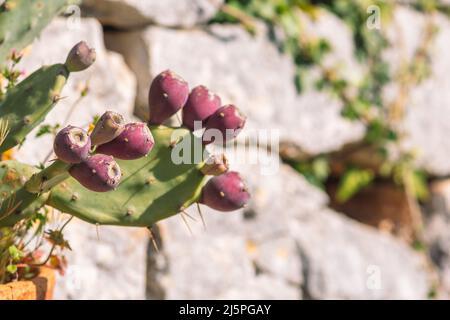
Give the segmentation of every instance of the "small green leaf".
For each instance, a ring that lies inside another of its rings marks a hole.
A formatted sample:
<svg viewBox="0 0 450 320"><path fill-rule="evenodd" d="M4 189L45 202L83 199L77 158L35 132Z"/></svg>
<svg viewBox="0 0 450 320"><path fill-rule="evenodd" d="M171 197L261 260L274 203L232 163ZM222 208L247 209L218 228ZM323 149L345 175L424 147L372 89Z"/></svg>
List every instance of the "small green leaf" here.
<svg viewBox="0 0 450 320"><path fill-rule="evenodd" d="M19 250L15 245L11 245L8 249L9 254L12 260L15 261L19 261L20 259L23 255L22 251Z"/></svg>
<svg viewBox="0 0 450 320"><path fill-rule="evenodd" d="M363 188L367 186L372 182L374 178L374 174L371 170L363 169L351 168L346 171L344 175L341 179L340 184L337 191L336 196L337 201L342 203L348 200Z"/></svg>
<svg viewBox="0 0 450 320"><path fill-rule="evenodd" d="M6 268L6 270L8 273L15 274L17 271L17 266L12 264L10 266L9 264Z"/></svg>

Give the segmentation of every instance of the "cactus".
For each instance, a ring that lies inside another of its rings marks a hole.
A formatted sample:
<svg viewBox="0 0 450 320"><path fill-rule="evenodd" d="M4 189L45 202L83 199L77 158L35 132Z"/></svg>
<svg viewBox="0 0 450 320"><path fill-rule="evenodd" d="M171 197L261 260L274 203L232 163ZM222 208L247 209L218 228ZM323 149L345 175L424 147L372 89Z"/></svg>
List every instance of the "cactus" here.
<svg viewBox="0 0 450 320"><path fill-rule="evenodd" d="M150 128L155 140L155 146L146 157L131 161L117 160L123 174L121 182L115 191L104 193L93 193L81 186L78 182L71 178L53 189L49 198L48 204L60 210L74 215L82 219L92 223L133 226L150 226L160 220L178 213L199 200L201 189L207 177L200 170L202 164L175 164L170 157L176 142L181 143L182 139L196 139L187 129L172 128L161 126L151 126Z"/></svg>
<svg viewBox="0 0 450 320"><path fill-rule="evenodd" d="M226 173L228 166L225 156L212 157L206 163L201 160L205 150L201 139L195 137L190 130L183 128L171 128L158 124L148 126L144 123L131 123L124 125L122 117L109 111L104 114L94 129L93 137L96 142L91 144L91 139L82 129L68 126L57 134L54 144L54 150L58 158L49 166L39 171L15 162L2 163L4 176L8 178L8 172L15 172L17 177L5 183L6 193L1 197L0 226L10 225L30 215L45 204L92 223L101 224L148 227L160 220L184 211L191 204L201 202L219 210L228 211L242 207L250 198L237 173ZM1 107L0 114L10 125L9 132L0 150L4 150L22 141L28 132L40 122L58 99L61 90L69 74L67 66L60 64L45 68L41 68L10 91ZM171 72L162 72L153 83L149 96L159 103L150 105L150 109L161 108L157 114L159 121L184 106L188 95L188 84ZM233 105L220 108L207 119L207 128L219 130L234 129L232 137L243 127L245 120ZM212 201L215 194L211 191L215 185L220 194L225 192L226 196ZM184 162L178 163L172 157L182 150ZM72 64L78 56L72 49L67 60ZM206 184L208 175L217 175ZM14 109L13 105L23 106Z"/></svg>
<svg viewBox="0 0 450 320"><path fill-rule="evenodd" d="M0 153L24 142L27 134L43 121L48 114L60 99L61 92L68 79L70 72L65 64L53 64L55 65L41 67L16 86L9 90L5 98L0 104L0 118L8 123L8 133L0 147ZM78 44L73 48L77 48Z"/></svg>
<svg viewBox="0 0 450 320"><path fill-rule="evenodd" d="M45 119L46 114L50 111L59 100L61 92L67 80L69 73L63 64L55 64L55 65L43 67L33 73L15 87L9 90L5 98L0 105L0 117L8 122L9 128L9 132L0 148L0 153L13 147L23 142L27 134Z"/></svg>
<svg viewBox="0 0 450 320"><path fill-rule="evenodd" d="M6 0L0 7L0 65L2 65L13 49L20 50L32 42L34 38L38 36L40 32L51 20L55 16L62 11L65 6L69 4L79 3L79 1L69 0Z"/></svg>
<svg viewBox="0 0 450 320"><path fill-rule="evenodd" d="M37 169L31 166L23 164L13 160L0 162L0 177L1 181L0 186L0 225L10 225L24 217L31 215L44 205L45 201L47 200L48 194L29 193L24 186L27 180L31 178L32 175L38 171Z"/></svg>

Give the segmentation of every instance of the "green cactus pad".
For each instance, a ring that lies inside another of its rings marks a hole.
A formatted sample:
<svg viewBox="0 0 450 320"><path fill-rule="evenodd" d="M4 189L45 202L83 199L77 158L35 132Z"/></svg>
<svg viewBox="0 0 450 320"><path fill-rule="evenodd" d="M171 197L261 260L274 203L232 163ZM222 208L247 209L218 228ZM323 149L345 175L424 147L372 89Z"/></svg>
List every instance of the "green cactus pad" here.
<svg viewBox="0 0 450 320"><path fill-rule="evenodd" d="M61 12L66 5L77 3L80 1L57 0L6 0L0 7L0 66L4 63L7 57L13 49L20 50L32 42L39 34L42 30L52 19L56 15Z"/></svg>
<svg viewBox="0 0 450 320"><path fill-rule="evenodd" d="M44 66L33 73L15 87L9 90L5 98L0 105L0 117L8 121L9 129L9 133L0 148L0 153L13 147L23 142L27 134L45 119L45 117L48 113L58 101L62 90L67 80L69 73L63 64L57 64L49 66Z"/></svg>
<svg viewBox="0 0 450 320"><path fill-rule="evenodd" d="M130 226L150 226L160 220L176 214L198 200L206 177L199 171L200 164L175 164L171 158L172 149L178 150L176 144L196 138L186 129L175 129L162 126L150 127L155 140L155 146L146 157L130 161L118 160L123 176L119 187L114 191L103 193L95 193L84 188L78 182L71 178L52 189L48 204L62 211L76 216L91 223Z"/></svg>
<svg viewBox="0 0 450 320"><path fill-rule="evenodd" d="M27 192L23 186L26 181L38 170L34 167L11 160L0 162L0 226L8 226L13 224L19 220L34 213L43 206L47 198L48 194L40 195Z"/></svg>

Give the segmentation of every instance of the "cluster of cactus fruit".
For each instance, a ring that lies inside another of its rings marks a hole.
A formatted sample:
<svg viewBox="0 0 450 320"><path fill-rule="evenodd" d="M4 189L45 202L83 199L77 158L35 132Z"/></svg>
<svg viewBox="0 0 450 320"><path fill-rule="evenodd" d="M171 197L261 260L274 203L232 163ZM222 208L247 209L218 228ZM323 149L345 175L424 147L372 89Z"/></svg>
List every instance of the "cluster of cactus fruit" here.
<svg viewBox="0 0 450 320"><path fill-rule="evenodd" d="M53 148L56 158L51 164L41 170L12 160L0 162L0 176L2 180L0 187L0 226L9 226L29 216L44 205L48 205L92 223L101 224L148 227L160 220L184 211L190 204L201 203L220 211L231 211L243 207L248 201L250 196L239 174L228 170L228 164L224 155L210 156L202 161L177 164L172 161L172 152L177 144L185 138L200 139L202 151L211 143L220 143L218 133L223 137L222 142L227 142L234 138L244 126L245 118L234 105L221 106L221 99L202 85L189 91L188 83L171 71L164 71L153 79L149 92L150 119L148 123L138 122L126 123L122 116L112 111L107 111L99 118L91 134L76 126L67 126L57 133ZM0 103L0 117L8 123L8 133L0 147L1 152L22 143L28 133L44 120L46 115L59 101L60 93L71 72L82 71L95 62L95 50L89 48L85 42L80 42L70 52L65 63L42 67L13 88ZM176 128L166 126L162 123L182 109L182 126ZM204 134L199 138L193 134L193 130L202 129Z"/></svg>

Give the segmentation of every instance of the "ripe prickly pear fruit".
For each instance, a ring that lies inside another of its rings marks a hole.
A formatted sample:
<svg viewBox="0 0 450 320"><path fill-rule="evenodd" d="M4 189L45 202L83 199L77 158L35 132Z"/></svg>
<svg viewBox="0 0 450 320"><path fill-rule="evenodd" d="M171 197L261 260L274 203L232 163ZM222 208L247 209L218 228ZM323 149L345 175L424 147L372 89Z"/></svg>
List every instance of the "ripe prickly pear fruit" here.
<svg viewBox="0 0 450 320"><path fill-rule="evenodd" d="M149 124L153 125L157 125L161 124L168 119L183 107L187 100L189 93L189 88L187 82L170 70L166 70L159 74L153 81L150 87L149 94L149 105L150 117Z"/></svg>
<svg viewBox="0 0 450 320"><path fill-rule="evenodd" d="M203 143L208 144L217 140L216 133L215 131L218 130L217 133L221 133L222 142L226 142L233 139L237 136L244 126L246 121L246 117L241 114L237 107L231 104L229 104L220 108L209 117L206 122L206 129L203 135ZM209 130L211 129L217 129L215 130Z"/></svg>
<svg viewBox="0 0 450 320"><path fill-rule="evenodd" d="M115 112L111 111L106 111L100 118L96 124L90 136L92 145L99 145L104 144L111 141L121 134L125 127L124 118L119 114Z"/></svg>
<svg viewBox="0 0 450 320"><path fill-rule="evenodd" d="M66 60L65 65L70 72L74 72L81 71L86 69L95 62L96 56L95 49L89 48L86 42L81 41L74 46L69 53Z"/></svg>
<svg viewBox="0 0 450 320"><path fill-rule="evenodd" d="M207 159L204 165L200 170L205 175L209 175L218 176L223 174L228 171L229 167L228 161L224 154L222 154L218 156L214 155Z"/></svg>
<svg viewBox="0 0 450 320"><path fill-rule="evenodd" d="M119 184L121 177L121 169L112 156L101 154L96 154L89 157L84 161L78 164L73 165L69 170L70 175L86 188L92 191L99 192L106 192L115 189Z"/></svg>
<svg viewBox="0 0 450 320"><path fill-rule="evenodd" d="M147 155L154 145L154 139L148 127L145 123L128 123L125 127L121 134L113 140L105 144L100 145L97 149L98 152L113 156L119 159L126 160L132 160L140 158Z"/></svg>
<svg viewBox="0 0 450 320"><path fill-rule="evenodd" d="M53 147L56 155L63 162L72 164L79 163L86 159L88 157L91 144L90 138L87 133L83 129L76 127L72 126L68 126L58 132L55 138Z"/></svg>
<svg viewBox="0 0 450 320"><path fill-rule="evenodd" d="M238 172L231 171L221 175L211 178L203 188L200 202L214 209L221 211L232 211L244 207L250 199L250 195L246 188L244 183Z"/></svg>
<svg viewBox="0 0 450 320"><path fill-rule="evenodd" d="M221 105L221 100L219 96L213 93L207 88L201 85L194 88L189 95L187 102L183 109L183 116L182 120L184 125L192 131L194 130L194 121L201 121L201 128L203 128L205 124L205 120L215 112Z"/></svg>

